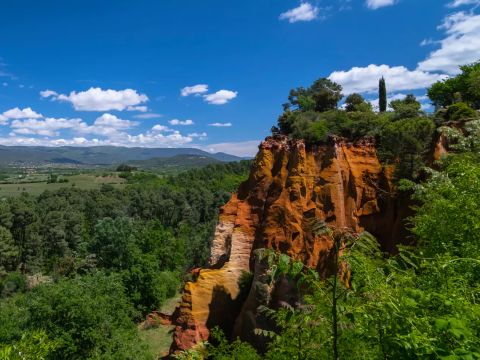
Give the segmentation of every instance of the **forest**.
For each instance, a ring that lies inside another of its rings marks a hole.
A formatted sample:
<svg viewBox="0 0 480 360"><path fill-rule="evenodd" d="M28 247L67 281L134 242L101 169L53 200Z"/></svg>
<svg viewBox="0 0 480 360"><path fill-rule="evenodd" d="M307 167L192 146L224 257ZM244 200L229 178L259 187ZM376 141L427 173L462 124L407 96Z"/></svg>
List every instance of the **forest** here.
<svg viewBox="0 0 480 360"><path fill-rule="evenodd" d="M83 190L70 186L54 191L46 191L37 197L24 193L18 197L10 197L0 201L0 359L149 359L153 358L138 336L136 325L149 312L160 307L164 301L176 294L190 269L204 265L209 253L209 246L219 209L248 174L250 161L210 165L174 176L161 177L149 172L126 172L121 175L127 179L127 186L121 190L105 183L99 190Z"/></svg>

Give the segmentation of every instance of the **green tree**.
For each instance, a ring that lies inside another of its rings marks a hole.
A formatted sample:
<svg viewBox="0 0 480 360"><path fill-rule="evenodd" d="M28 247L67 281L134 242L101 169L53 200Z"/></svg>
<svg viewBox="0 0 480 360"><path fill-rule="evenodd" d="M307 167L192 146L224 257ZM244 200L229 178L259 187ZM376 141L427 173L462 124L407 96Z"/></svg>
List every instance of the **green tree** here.
<svg viewBox="0 0 480 360"><path fill-rule="evenodd" d="M400 119L415 118L421 115L421 104L418 102L413 94L408 94L405 99L399 100L401 99L391 101L390 105L394 111L394 119Z"/></svg>
<svg viewBox="0 0 480 360"><path fill-rule="evenodd" d="M307 89L300 87L296 89L292 89L288 98L289 102L283 106L285 110L290 109L304 111L314 111L321 112L336 109L339 102L343 96L341 92L342 90L341 85L337 84L326 78L322 78L317 80Z"/></svg>
<svg viewBox="0 0 480 360"><path fill-rule="evenodd" d="M345 101L345 109L347 112L360 111L371 111L372 109L371 104L366 102L364 98L360 94L356 93L353 93L348 96Z"/></svg>
<svg viewBox="0 0 480 360"><path fill-rule="evenodd" d="M17 247L9 230L2 226L0 226L0 277L3 272L8 271L14 271L18 265L19 251L18 247Z"/></svg>
<svg viewBox="0 0 480 360"><path fill-rule="evenodd" d="M449 106L456 102L463 102L476 109L480 109L480 62L476 62L472 64L466 65L460 67L461 73L455 77L451 77L433 84L428 90L428 95L429 97L437 108Z"/></svg>
<svg viewBox="0 0 480 360"><path fill-rule="evenodd" d="M381 112L385 112L387 109L387 94L385 80L383 76L382 76L379 81L379 111Z"/></svg>

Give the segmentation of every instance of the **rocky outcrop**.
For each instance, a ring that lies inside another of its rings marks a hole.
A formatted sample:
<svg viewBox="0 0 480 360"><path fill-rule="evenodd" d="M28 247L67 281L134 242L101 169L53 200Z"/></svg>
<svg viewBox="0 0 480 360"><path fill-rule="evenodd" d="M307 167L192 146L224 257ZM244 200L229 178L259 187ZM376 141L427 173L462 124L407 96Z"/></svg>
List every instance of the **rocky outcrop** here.
<svg viewBox="0 0 480 360"><path fill-rule="evenodd" d="M338 228L348 228L354 231L367 230L378 238L384 250L393 251L397 242L404 236L402 220L405 214L398 210L404 208L394 194L394 189L391 181L392 169L382 167L377 157L373 140L365 139L356 143L350 143L340 138L331 138L327 145L307 147L303 141L290 140L282 136L269 137L261 143L248 180L241 185L238 191L222 209L212 245L209 268L200 270L195 281L186 284L181 304L176 312L174 342L172 349L185 349L208 338L210 329L214 326L219 326L229 335L241 335L246 338L258 324L256 306L267 298L279 300L289 296L295 296L295 292L288 283L277 285L272 294L266 295L261 292L270 291L262 287L262 264L255 264L253 253L257 248L272 248L297 259L325 275L329 272L329 256L332 245L330 238L315 236L311 230L312 220L318 219ZM254 273L254 287L250 285L248 273Z"/></svg>

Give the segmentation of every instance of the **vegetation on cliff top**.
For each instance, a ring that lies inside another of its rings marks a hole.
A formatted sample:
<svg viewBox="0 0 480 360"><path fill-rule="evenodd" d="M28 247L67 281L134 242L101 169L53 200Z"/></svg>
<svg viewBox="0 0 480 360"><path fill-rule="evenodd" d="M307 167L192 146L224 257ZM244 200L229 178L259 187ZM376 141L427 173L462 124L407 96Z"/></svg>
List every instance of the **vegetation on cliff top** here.
<svg viewBox="0 0 480 360"><path fill-rule="evenodd" d="M380 79L379 88L380 112L375 112L371 103L367 101L359 94L354 93L347 96L342 108L337 108L342 96L342 87L325 78L316 81L308 88L299 87L290 91L287 103L283 105L284 111L278 120L278 124L271 129L273 134L281 133L296 139L303 139L309 144L323 143L332 135L340 136L352 141L368 136L376 139L378 154L383 162L396 164L398 178L415 178L424 162L427 151L432 143L436 128L449 121L457 121L472 118L478 115L480 92L480 62L460 67L462 72L459 76L433 84L427 93L438 110L433 114L428 114L421 110L421 105L411 93L403 99L390 101L390 111L386 111L385 79Z"/></svg>

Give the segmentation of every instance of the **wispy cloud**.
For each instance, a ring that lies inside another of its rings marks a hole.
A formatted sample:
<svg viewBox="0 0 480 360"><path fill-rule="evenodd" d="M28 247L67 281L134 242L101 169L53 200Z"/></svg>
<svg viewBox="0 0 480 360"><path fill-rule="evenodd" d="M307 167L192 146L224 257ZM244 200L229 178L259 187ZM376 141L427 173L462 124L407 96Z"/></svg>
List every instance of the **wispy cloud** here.
<svg viewBox="0 0 480 360"><path fill-rule="evenodd" d="M208 126L217 127L231 127L232 125L233 124L229 122L225 123L215 122L216 123L212 123L208 124Z"/></svg>
<svg viewBox="0 0 480 360"><path fill-rule="evenodd" d="M366 6L370 9L375 10L383 7L395 5L398 1L399 0L367 0L366 2Z"/></svg>

